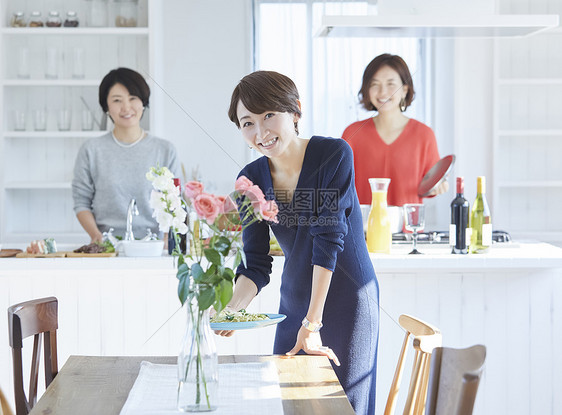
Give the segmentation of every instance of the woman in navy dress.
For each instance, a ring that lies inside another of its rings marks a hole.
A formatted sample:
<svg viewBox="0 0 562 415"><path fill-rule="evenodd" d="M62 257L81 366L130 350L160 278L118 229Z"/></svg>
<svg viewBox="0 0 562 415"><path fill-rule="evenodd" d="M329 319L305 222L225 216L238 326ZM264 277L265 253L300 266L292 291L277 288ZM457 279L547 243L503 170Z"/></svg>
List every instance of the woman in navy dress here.
<svg viewBox="0 0 562 415"><path fill-rule="evenodd" d="M240 129L246 143L264 156L247 165L240 173L259 186L269 200L274 199L279 207L278 223L256 222L245 229L243 236L246 265L238 268L234 295L228 307L235 310L246 308L250 302L269 281L272 259L269 255L269 227L273 232L286 257L282 277L279 312L288 317L277 327L273 353L293 355L302 351L308 354L324 355L331 359L336 373L357 414L373 414L375 409L375 385L379 321L379 305L378 284L365 244L361 213L354 183L353 154L345 140L314 136L309 139L298 138L298 123L301 113L298 91L290 78L275 72L258 71L244 77L233 92L228 116ZM233 332L218 332L228 337Z"/></svg>

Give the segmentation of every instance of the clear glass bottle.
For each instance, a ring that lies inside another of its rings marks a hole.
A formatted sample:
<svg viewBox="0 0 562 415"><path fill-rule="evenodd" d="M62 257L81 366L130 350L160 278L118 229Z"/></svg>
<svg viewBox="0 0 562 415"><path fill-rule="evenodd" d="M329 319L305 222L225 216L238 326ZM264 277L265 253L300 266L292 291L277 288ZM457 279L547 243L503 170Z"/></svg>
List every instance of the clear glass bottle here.
<svg viewBox="0 0 562 415"><path fill-rule="evenodd" d="M26 27L25 14L21 11L18 11L14 12L10 21L10 26L13 27Z"/></svg>
<svg viewBox="0 0 562 415"><path fill-rule="evenodd" d="M472 231L469 251L472 253L482 253L487 251L492 244L492 225L490 209L489 208L486 197L485 177L480 175L477 179L477 195L471 212L470 223Z"/></svg>
<svg viewBox="0 0 562 415"><path fill-rule="evenodd" d="M32 11L30 15L30 17L28 25L30 27L43 27L44 25L41 13L40 11Z"/></svg>
<svg viewBox="0 0 562 415"><path fill-rule="evenodd" d="M65 20L63 26L66 27L78 27L79 25L79 20L76 12L74 11L67 11Z"/></svg>
<svg viewBox="0 0 562 415"><path fill-rule="evenodd" d="M60 15L58 11L50 11L46 22L46 26L49 27L61 27L62 25L62 21L60 17Z"/></svg>
<svg viewBox="0 0 562 415"><path fill-rule="evenodd" d="M390 249L392 241L392 236L390 220L388 212L387 195L388 188L391 178L370 178L369 182L371 186L372 194L372 202L368 220L366 240L369 253L390 253Z"/></svg>
<svg viewBox="0 0 562 415"><path fill-rule="evenodd" d="M86 0L87 8L87 25L91 27L103 27L107 26L107 10L108 12L107 4L107 0Z"/></svg>
<svg viewBox="0 0 562 415"><path fill-rule="evenodd" d="M113 4L114 8L115 22L116 27L137 27L138 11L138 0L115 0Z"/></svg>

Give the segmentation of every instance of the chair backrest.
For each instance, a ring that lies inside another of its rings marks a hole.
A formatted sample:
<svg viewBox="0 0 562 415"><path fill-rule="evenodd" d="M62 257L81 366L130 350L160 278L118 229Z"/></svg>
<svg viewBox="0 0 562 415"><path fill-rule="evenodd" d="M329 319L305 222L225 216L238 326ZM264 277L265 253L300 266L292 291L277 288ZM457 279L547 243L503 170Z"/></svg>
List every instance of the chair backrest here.
<svg viewBox="0 0 562 415"><path fill-rule="evenodd" d="M13 415L13 413L3 392L1 388L0 389L0 415Z"/></svg>
<svg viewBox="0 0 562 415"><path fill-rule="evenodd" d="M12 348L15 402L17 415L27 415L36 402L40 359L41 353L41 337L44 337L44 349L45 383L47 388L58 372L57 356L56 333L58 326L58 301L54 296L16 304L8 308L9 330L9 341ZM27 399L24 391L22 349L24 339L34 335L34 341L30 374L29 393Z"/></svg>
<svg viewBox="0 0 562 415"><path fill-rule="evenodd" d="M486 348L482 344L463 349L456 349L444 347L439 347L434 350L430 372L426 410L426 415L471 415L473 410L475 400L486 356Z"/></svg>
<svg viewBox="0 0 562 415"><path fill-rule="evenodd" d="M406 401L403 414L412 415L422 414L424 410L429 376L430 360L432 352L435 347L441 346L442 338L440 330L434 326L412 316L403 314L399 318L399 322L401 326L406 332L399 357L394 377L391 386L385 409L384 415L393 415L396 405L404 367L410 335L414 336L413 337L412 345L415 350L415 354L412 372Z"/></svg>

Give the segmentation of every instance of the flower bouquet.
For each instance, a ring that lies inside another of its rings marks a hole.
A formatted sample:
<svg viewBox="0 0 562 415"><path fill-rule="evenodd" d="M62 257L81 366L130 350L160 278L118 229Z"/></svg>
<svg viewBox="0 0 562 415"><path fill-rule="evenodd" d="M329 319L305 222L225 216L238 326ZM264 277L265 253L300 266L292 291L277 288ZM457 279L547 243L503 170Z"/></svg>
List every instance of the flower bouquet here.
<svg viewBox="0 0 562 415"><path fill-rule="evenodd" d="M179 385L178 390L178 409L185 411L211 411L216 409L216 392L218 381L218 362L209 322L209 310L211 306L219 313L226 306L232 297L235 275L234 270L245 258L240 235L246 227L257 221L265 220L276 222L278 209L274 201L268 201L259 187L243 176L237 179L234 192L227 196L218 196L204 192L203 184L193 180L186 184L182 200L180 189L173 183L173 174L166 168L153 168L145 175L153 184L150 204L161 231L172 232L175 244L172 254L177 260L178 297L182 305L187 304L188 317L186 332L178 358ZM179 234L187 234L190 248L184 255L180 249ZM185 222L189 217L189 227Z"/></svg>

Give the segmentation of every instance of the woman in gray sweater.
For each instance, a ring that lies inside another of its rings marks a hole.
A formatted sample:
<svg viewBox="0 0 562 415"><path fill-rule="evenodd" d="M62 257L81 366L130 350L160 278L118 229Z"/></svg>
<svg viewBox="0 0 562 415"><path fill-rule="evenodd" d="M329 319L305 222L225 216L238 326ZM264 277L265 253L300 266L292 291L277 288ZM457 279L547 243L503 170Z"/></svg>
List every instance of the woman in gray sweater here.
<svg viewBox="0 0 562 415"><path fill-rule="evenodd" d="M141 128L140 121L149 102L150 90L145 80L139 73L127 68L119 68L111 71L104 77L99 88L99 103L114 124L113 130L102 136L89 139L81 147L76 158L72 188L75 213L80 223L93 242L102 240L102 232L115 228L115 235L124 236L126 229L127 210L131 199L135 198L139 213L133 220L133 232L137 237L145 235L147 227L158 234L158 225L153 217L149 202L152 186L145 176L146 172L153 166L168 167L177 177L179 172L179 163L174 145L168 141L155 137Z"/></svg>

